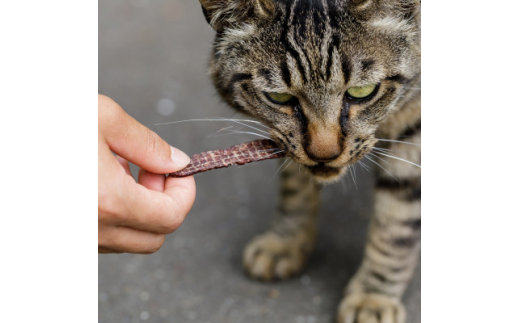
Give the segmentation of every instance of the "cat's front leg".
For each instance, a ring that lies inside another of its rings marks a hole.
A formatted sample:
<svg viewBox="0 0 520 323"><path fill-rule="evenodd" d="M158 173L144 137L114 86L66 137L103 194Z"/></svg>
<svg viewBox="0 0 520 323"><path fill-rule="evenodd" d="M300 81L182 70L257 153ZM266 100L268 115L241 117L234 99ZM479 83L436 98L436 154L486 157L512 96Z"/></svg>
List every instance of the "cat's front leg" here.
<svg viewBox="0 0 520 323"><path fill-rule="evenodd" d="M420 248L420 229L421 225L420 214L420 168L389 156L399 156L416 164L420 164L420 147L412 144L420 139L416 137L409 140L411 144L395 143L387 147L391 150L380 150L384 154L374 154L383 160L369 155L380 163L387 171L380 169L375 192L375 206L374 215L371 221L362 264L348 285L338 311L338 323L405 323L406 312L400 300L414 272Z"/></svg>
<svg viewBox="0 0 520 323"><path fill-rule="evenodd" d="M281 174L281 198L274 222L269 230L251 240L245 248L243 258L243 264L246 271L253 278L262 280L285 279L299 272L304 266L309 255L314 248L316 237L316 217L319 204L319 187L304 168L293 162Z"/></svg>

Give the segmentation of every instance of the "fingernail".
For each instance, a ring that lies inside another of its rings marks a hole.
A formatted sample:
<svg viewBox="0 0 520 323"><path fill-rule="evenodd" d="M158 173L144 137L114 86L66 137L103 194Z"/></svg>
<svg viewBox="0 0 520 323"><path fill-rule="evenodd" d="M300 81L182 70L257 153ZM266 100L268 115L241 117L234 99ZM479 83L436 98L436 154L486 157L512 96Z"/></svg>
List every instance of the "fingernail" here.
<svg viewBox="0 0 520 323"><path fill-rule="evenodd" d="M188 165L190 161L190 157L180 150L176 148L172 147L170 147L171 149L171 158L176 166L182 167Z"/></svg>

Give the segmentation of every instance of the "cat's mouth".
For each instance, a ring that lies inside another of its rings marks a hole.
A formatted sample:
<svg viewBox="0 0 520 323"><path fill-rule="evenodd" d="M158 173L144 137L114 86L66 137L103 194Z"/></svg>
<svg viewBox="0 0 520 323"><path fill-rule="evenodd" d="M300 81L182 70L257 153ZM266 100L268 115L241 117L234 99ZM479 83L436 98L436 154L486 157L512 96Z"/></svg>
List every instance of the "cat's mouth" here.
<svg viewBox="0 0 520 323"><path fill-rule="evenodd" d="M339 180L344 173L346 172L347 166L332 166L327 162L316 162L311 159L307 158L302 158L296 153L291 151L283 141L278 141L276 136L273 136L275 141L279 146L284 148L287 157L290 157L298 163L306 167L316 180L320 182L327 183L333 182ZM314 165L308 165L309 162L314 162Z"/></svg>
<svg viewBox="0 0 520 323"><path fill-rule="evenodd" d="M319 180L327 182L329 181L333 181L337 179L343 174L344 170L344 168L343 168L328 166L323 163L318 163L317 165L311 166L306 166L313 175Z"/></svg>

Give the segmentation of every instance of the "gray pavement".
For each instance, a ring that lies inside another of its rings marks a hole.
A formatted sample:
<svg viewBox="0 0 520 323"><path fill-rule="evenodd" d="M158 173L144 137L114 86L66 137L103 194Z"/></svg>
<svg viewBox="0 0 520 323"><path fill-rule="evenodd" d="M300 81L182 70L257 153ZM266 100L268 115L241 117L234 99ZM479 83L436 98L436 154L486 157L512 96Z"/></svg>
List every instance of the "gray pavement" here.
<svg viewBox="0 0 520 323"><path fill-rule="evenodd" d="M317 247L305 271L297 277L286 282L262 283L249 280L241 269L242 248L250 238L266 229L271 221L277 198L278 179L275 175L279 165L278 160L259 163L196 175L197 195L195 205L180 229L169 236L161 250L152 255L99 255L99 322L199 322L203 323L252 322L332 323L342 290L360 263L369 216L372 212L371 175L357 166L357 186L349 176L339 183L324 188L320 220L320 234ZM213 136L220 128L237 125L215 122L189 122L160 126L154 124L181 120L216 117L239 117L229 108L221 103L206 74L206 69L213 33L206 23L197 0L104 0L99 2L99 92L113 98L133 117L156 132L168 142L190 154L211 149L221 148L255 138L241 135ZM405 296L405 305L409 312L408 323L420 323L420 268Z"/></svg>

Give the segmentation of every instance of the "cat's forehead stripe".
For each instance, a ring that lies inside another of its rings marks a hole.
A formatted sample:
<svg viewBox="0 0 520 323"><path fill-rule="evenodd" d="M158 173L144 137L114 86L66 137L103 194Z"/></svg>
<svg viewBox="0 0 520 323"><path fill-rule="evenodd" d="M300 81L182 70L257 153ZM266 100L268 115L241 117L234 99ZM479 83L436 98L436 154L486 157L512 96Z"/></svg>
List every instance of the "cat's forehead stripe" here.
<svg viewBox="0 0 520 323"><path fill-rule="evenodd" d="M290 70L287 65L287 61L283 61L281 64L280 69L282 78L286 85L290 88L292 85L291 78L291 74Z"/></svg>
<svg viewBox="0 0 520 323"><path fill-rule="evenodd" d="M292 60L301 78L303 85L309 82L313 84L331 81L334 69L341 70L344 85L349 81L352 65L348 58L341 54L340 47L340 39L337 33L338 21L337 13L334 6L329 7L327 1L296 1L287 1L284 17L283 27L280 40L285 45L288 62L283 63L282 66L291 65ZM339 53L341 58L334 60L335 53ZM289 83L286 72L284 76L285 83ZM341 66L333 66L334 62Z"/></svg>

